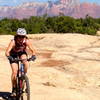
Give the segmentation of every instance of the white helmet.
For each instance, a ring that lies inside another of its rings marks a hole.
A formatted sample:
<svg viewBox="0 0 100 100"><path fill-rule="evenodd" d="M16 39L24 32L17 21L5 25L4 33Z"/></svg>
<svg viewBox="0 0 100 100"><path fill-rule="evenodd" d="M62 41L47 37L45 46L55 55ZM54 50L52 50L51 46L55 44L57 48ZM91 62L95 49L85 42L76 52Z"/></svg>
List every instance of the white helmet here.
<svg viewBox="0 0 100 100"><path fill-rule="evenodd" d="M17 31L17 33L15 34L20 35L26 35L27 33L25 29L23 28L18 28Z"/></svg>

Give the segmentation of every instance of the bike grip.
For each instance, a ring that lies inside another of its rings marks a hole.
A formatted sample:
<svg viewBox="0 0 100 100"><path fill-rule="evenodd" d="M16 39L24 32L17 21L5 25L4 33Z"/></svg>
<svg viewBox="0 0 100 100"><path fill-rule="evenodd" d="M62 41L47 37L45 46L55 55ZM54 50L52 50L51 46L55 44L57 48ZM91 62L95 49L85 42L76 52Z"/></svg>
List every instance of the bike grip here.
<svg viewBox="0 0 100 100"><path fill-rule="evenodd" d="M33 61L37 58L36 57L35 55L32 55L31 58L28 59L28 61Z"/></svg>

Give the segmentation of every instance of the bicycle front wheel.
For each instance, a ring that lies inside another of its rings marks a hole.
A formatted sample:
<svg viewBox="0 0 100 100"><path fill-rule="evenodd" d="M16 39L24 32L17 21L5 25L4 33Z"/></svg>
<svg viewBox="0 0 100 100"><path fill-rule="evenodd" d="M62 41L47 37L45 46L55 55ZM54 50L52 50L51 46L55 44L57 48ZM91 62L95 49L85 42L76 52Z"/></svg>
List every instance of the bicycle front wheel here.
<svg viewBox="0 0 100 100"><path fill-rule="evenodd" d="M22 86L22 92L20 96L20 100L30 100L30 89L29 80L27 76L25 75L23 79Z"/></svg>

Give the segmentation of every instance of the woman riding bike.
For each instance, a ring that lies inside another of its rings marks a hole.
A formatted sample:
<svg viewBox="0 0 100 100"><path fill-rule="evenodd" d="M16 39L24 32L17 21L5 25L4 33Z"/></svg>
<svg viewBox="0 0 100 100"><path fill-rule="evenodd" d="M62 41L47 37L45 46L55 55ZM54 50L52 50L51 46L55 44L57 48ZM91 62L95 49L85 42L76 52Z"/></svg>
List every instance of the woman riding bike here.
<svg viewBox="0 0 100 100"><path fill-rule="evenodd" d="M15 94L16 90L16 79L18 68L18 62L14 61L15 58L19 57L21 59L27 59L27 54L26 50L27 46L32 53L31 59L33 60L36 59L35 52L35 51L30 41L26 35L27 34L25 29L23 28L18 28L18 29L15 36L14 35L14 39L12 39L8 46L6 50L6 53L5 53L7 57L9 60L11 66L12 72L11 78L12 82L12 92L11 96L14 96L16 93ZM24 72L27 73L27 71L29 64L27 60L25 60L21 63L23 63L25 67L24 70L25 68Z"/></svg>

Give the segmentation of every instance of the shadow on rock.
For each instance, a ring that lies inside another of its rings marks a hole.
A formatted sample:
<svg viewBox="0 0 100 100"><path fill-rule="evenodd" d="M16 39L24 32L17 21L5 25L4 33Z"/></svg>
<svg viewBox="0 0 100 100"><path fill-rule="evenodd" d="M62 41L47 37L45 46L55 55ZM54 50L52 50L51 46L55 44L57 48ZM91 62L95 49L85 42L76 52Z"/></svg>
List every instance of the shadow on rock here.
<svg viewBox="0 0 100 100"><path fill-rule="evenodd" d="M16 100L14 98L10 96L12 94L9 92L0 92L0 100Z"/></svg>

